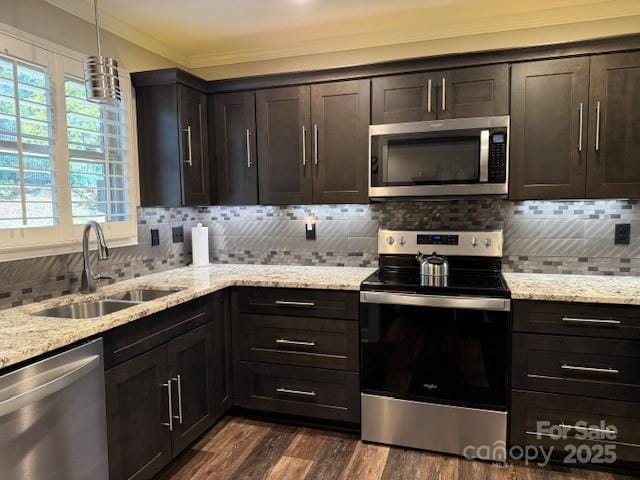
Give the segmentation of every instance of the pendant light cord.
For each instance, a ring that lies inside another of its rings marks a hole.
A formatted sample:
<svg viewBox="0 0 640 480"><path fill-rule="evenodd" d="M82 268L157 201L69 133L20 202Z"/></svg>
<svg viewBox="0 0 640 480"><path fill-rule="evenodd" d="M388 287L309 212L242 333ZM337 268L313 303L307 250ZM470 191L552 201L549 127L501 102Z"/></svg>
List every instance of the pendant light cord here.
<svg viewBox="0 0 640 480"><path fill-rule="evenodd" d="M98 0L94 0L94 11L96 30L97 45L97 49L98 57L102 57L101 50L101 45L100 34L99 23L98 4Z"/></svg>

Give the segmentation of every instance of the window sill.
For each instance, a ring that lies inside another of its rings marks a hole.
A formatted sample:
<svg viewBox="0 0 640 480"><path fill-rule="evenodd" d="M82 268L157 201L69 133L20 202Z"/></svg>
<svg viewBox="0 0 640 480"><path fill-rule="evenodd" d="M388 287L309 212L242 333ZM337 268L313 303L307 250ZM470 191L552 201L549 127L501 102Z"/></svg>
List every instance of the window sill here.
<svg viewBox="0 0 640 480"><path fill-rule="evenodd" d="M16 247L0 248L0 262L4 262L34 258L67 254L82 252L82 241L73 241L71 242L64 242L23 247ZM138 245L137 237L125 237L123 238L115 238L111 239L107 238L107 244L110 249L120 247ZM95 249L95 243L92 239L91 246L91 250Z"/></svg>

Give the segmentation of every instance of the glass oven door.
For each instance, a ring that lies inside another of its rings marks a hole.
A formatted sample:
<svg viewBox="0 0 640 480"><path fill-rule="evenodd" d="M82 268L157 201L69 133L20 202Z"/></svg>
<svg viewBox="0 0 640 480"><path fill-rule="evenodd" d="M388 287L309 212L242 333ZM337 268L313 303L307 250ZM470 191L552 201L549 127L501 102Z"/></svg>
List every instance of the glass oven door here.
<svg viewBox="0 0 640 480"><path fill-rule="evenodd" d="M510 344L510 311L495 311L475 308L422 306L385 303L363 303L361 318L361 380L363 393L386 396L402 399L498 410L507 410L508 367ZM500 299L507 305L509 300Z"/></svg>

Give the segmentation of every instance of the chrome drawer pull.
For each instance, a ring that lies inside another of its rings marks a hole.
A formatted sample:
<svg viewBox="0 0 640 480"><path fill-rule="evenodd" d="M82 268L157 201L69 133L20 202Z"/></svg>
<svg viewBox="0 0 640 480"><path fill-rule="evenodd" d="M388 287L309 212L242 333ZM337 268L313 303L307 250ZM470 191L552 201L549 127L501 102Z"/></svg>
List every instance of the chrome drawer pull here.
<svg viewBox="0 0 640 480"><path fill-rule="evenodd" d="M275 390L279 393L297 395L311 397L315 397L317 392L313 391L308 391L294 390L280 387Z"/></svg>
<svg viewBox="0 0 640 480"><path fill-rule="evenodd" d="M599 368L591 367L577 366L562 364L561 368L565 370L579 371L596 373L617 374L619 373L619 370L611 368Z"/></svg>
<svg viewBox="0 0 640 480"><path fill-rule="evenodd" d="M182 394L182 386L181 375L178 375L170 380L175 381L177 382L178 390L178 415L174 415L173 418L178 419L180 424L183 424L183 417Z"/></svg>
<svg viewBox="0 0 640 480"><path fill-rule="evenodd" d="M167 388L168 396L168 419L169 419L168 423L162 423L163 426L167 426L170 432L174 431L173 430L173 423L174 415L173 417L172 398L172 392L171 379L168 379L167 383L160 385Z"/></svg>
<svg viewBox="0 0 640 480"><path fill-rule="evenodd" d="M603 429L591 427L586 427L575 425L567 425L562 422L558 426L561 428L569 430L570 429L587 432L599 433L612 434L618 434L617 430L611 429Z"/></svg>
<svg viewBox="0 0 640 480"><path fill-rule="evenodd" d="M277 300L274 302L276 305L283 306L304 307L315 307L315 303L313 302L309 302L287 301Z"/></svg>
<svg viewBox="0 0 640 480"><path fill-rule="evenodd" d="M290 340L282 338L278 338L280 339L275 339L275 343L278 344L286 345L305 346L312 347L316 346L316 342L314 341L304 341Z"/></svg>
<svg viewBox="0 0 640 480"><path fill-rule="evenodd" d="M571 323L575 323L589 325L620 325L622 322L618 320L608 319L588 319L567 317L563 317L562 320L564 322Z"/></svg>

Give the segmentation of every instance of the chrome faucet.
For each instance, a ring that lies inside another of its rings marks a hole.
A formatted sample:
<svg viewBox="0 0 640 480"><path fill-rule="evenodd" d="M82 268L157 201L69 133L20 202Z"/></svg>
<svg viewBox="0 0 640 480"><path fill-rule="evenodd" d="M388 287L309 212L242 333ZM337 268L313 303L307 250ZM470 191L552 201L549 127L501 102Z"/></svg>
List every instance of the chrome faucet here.
<svg viewBox="0 0 640 480"><path fill-rule="evenodd" d="M91 219L86 225L83 232L83 270L81 278L81 282L80 293L91 293L95 292L97 287L96 283L98 280L109 279L111 277L106 277L96 274L92 271L90 263L89 242L89 235L92 228L95 231L98 247L97 251L99 260L104 260L109 258L109 250L106 244L103 231L99 224Z"/></svg>

